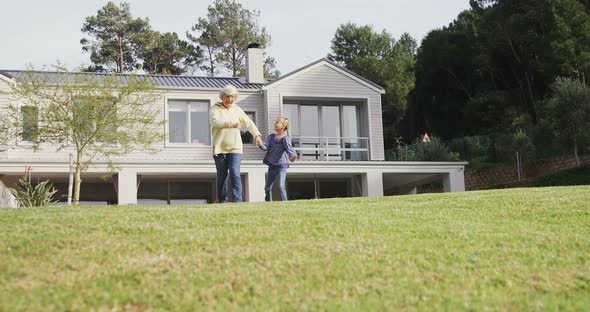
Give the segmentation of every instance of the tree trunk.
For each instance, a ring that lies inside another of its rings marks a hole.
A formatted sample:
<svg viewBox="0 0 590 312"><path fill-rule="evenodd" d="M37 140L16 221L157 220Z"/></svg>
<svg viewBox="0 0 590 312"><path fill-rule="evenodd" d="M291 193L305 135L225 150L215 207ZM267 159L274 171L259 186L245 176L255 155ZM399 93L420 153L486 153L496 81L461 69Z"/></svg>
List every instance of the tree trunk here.
<svg viewBox="0 0 590 312"><path fill-rule="evenodd" d="M214 60L214 53L212 49L208 48L209 60L210 65L209 70L210 76L213 77L214 75L214 67L215 69Z"/></svg>
<svg viewBox="0 0 590 312"><path fill-rule="evenodd" d="M574 140L574 154L576 162L576 166L578 167L580 166L580 162L578 152L577 140L575 138Z"/></svg>
<svg viewBox="0 0 590 312"><path fill-rule="evenodd" d="M525 70L525 78L527 85L528 96L529 100L528 99L529 107L529 113L530 113L533 120L533 124L537 125L537 114L535 104L535 99L531 84L531 80L529 76L528 71Z"/></svg>
<svg viewBox="0 0 590 312"><path fill-rule="evenodd" d="M518 152L516 152L516 172L518 176L518 180L519 182L521 178L520 175L520 158L518 156Z"/></svg>
<svg viewBox="0 0 590 312"><path fill-rule="evenodd" d="M123 51L121 39L119 37L119 63L118 65L119 69L119 73L123 73Z"/></svg>
<svg viewBox="0 0 590 312"><path fill-rule="evenodd" d="M81 153L77 153L76 163L75 176L75 182L74 201L74 205L79 205L79 201L81 182Z"/></svg>

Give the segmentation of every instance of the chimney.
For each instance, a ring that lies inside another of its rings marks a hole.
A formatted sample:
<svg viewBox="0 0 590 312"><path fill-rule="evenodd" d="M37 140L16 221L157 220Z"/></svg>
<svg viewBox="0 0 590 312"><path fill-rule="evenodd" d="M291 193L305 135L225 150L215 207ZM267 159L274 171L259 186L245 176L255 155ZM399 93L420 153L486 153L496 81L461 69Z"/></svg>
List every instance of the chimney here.
<svg viewBox="0 0 590 312"><path fill-rule="evenodd" d="M255 43L248 44L248 47L246 57L246 81L249 83L264 83L263 58L263 54L259 44Z"/></svg>

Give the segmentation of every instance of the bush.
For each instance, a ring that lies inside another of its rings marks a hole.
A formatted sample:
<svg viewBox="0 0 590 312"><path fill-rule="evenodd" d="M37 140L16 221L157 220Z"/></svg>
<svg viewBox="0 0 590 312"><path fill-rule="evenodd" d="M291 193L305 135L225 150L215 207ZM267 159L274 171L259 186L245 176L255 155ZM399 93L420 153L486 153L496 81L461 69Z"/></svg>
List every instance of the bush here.
<svg viewBox="0 0 590 312"><path fill-rule="evenodd" d="M44 181L35 186L31 182L30 168L27 169L25 176L18 180L17 189L9 188L9 191L14 195L19 207L38 207L47 206L58 201L53 199L53 195L58 191L52 190L53 184L48 181Z"/></svg>
<svg viewBox="0 0 590 312"><path fill-rule="evenodd" d="M455 152L451 152L448 146L444 143L437 137L432 136L430 142L422 142L418 140L414 143L415 147L415 161L455 161L459 160L459 154Z"/></svg>
<svg viewBox="0 0 590 312"><path fill-rule="evenodd" d="M489 136L468 136L470 137L465 137L453 139L449 142L449 146L450 150L459 153L461 159L467 160L471 162L477 159L480 161L485 161L489 160L490 153L493 149L493 145L492 141Z"/></svg>

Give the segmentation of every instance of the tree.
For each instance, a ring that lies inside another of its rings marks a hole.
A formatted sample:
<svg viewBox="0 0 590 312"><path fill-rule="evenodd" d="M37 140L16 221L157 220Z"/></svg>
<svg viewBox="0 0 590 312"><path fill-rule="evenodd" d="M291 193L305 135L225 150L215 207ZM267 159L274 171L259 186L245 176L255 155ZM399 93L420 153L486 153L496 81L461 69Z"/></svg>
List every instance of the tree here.
<svg viewBox="0 0 590 312"><path fill-rule="evenodd" d="M91 37L81 39L82 51L90 53L90 59L94 64L87 69L90 71L114 71L119 73L132 71L140 67L139 61L140 55L150 41L150 28L149 19L133 18L130 11L130 4L123 2L119 6L110 1L105 6L99 9L96 16L91 16L86 18L81 31Z"/></svg>
<svg viewBox="0 0 590 312"><path fill-rule="evenodd" d="M165 139L161 129L165 121L158 119L159 111L150 105L160 96L154 92L154 85L146 79L135 75L126 76L125 83L119 82L121 77L113 74L103 74L99 75L70 72L62 67L56 65L56 72L47 72L25 71L14 77L16 81L8 93L11 103L8 109L9 122L13 138L18 138L32 142L32 147L37 148L42 144L55 146L57 150L68 150L75 154L75 182L74 201L78 204L81 184L81 174L96 157L101 157L111 165L112 158L139 149L149 151L155 151L153 144Z"/></svg>
<svg viewBox="0 0 590 312"><path fill-rule="evenodd" d="M552 94L549 98L546 109L550 121L552 121L554 130L557 132L559 138L568 143L573 147L575 159L578 166L579 166L578 146L580 142L587 140L590 136L587 132L590 127L590 87L581 80L564 77L558 77L552 87Z"/></svg>
<svg viewBox="0 0 590 312"><path fill-rule="evenodd" d="M526 0L513 1L501 0L471 0L471 9L463 12L448 26L430 32L424 39L418 51L416 70L416 87L412 90L408 112L404 124L407 138L426 130L437 133L446 139L466 135L489 134L507 129L515 130L520 127L529 128L538 126L540 118L539 108L543 100L551 91L551 83L559 76L581 75L590 77L590 17L579 0L556 0L548 1Z"/></svg>
<svg viewBox="0 0 590 312"><path fill-rule="evenodd" d="M179 39L177 34L173 32L163 34L154 30L150 37L150 41L145 50L141 52L140 56L143 60L143 69L151 74L164 74L179 75L183 74L193 67L201 63L202 52L199 47L194 47L187 42Z"/></svg>
<svg viewBox="0 0 590 312"><path fill-rule="evenodd" d="M342 25L338 28L332 41L332 51L327 58L341 64L348 69L382 86L385 90L386 94L382 96L382 110L385 135L385 145L390 147L394 146L395 132L400 120L405 116L408 95L415 82L414 73L416 42L407 34L403 34L398 42L390 34L385 31L378 33L373 30L371 26L358 26L351 23Z"/></svg>
<svg viewBox="0 0 590 312"><path fill-rule="evenodd" d="M199 18L197 22L191 29L195 34L187 33L187 37L192 41L202 46L207 55L207 64L202 67L209 75L214 76L220 66L227 70L235 77L244 70L247 47L250 43L258 43L263 49L270 45L271 38L264 27L260 28L259 23L260 12L243 8L241 4L231 0L215 0L213 5L208 6L208 13L206 18ZM274 65L274 60L266 60L264 63L270 66ZM274 69L270 68L266 71L270 72Z"/></svg>

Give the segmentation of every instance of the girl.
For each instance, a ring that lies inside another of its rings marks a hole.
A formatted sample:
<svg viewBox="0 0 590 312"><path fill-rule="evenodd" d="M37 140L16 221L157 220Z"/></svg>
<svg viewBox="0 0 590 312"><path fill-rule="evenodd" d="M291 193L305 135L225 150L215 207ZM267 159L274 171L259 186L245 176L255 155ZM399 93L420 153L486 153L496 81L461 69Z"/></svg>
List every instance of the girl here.
<svg viewBox="0 0 590 312"><path fill-rule="evenodd" d="M289 118L279 117L274 124L274 127L276 134L270 134L264 143L259 146L262 150L267 151L266 155L263 161L264 164L268 165L268 169L265 188L266 197L265 198L266 201L272 201L272 188L276 177L278 176L279 182L279 188L281 201L286 201L287 197L285 185L287 168L289 167L289 161L294 162L297 158L296 153L292 146L289 138L286 132L289 126Z"/></svg>

